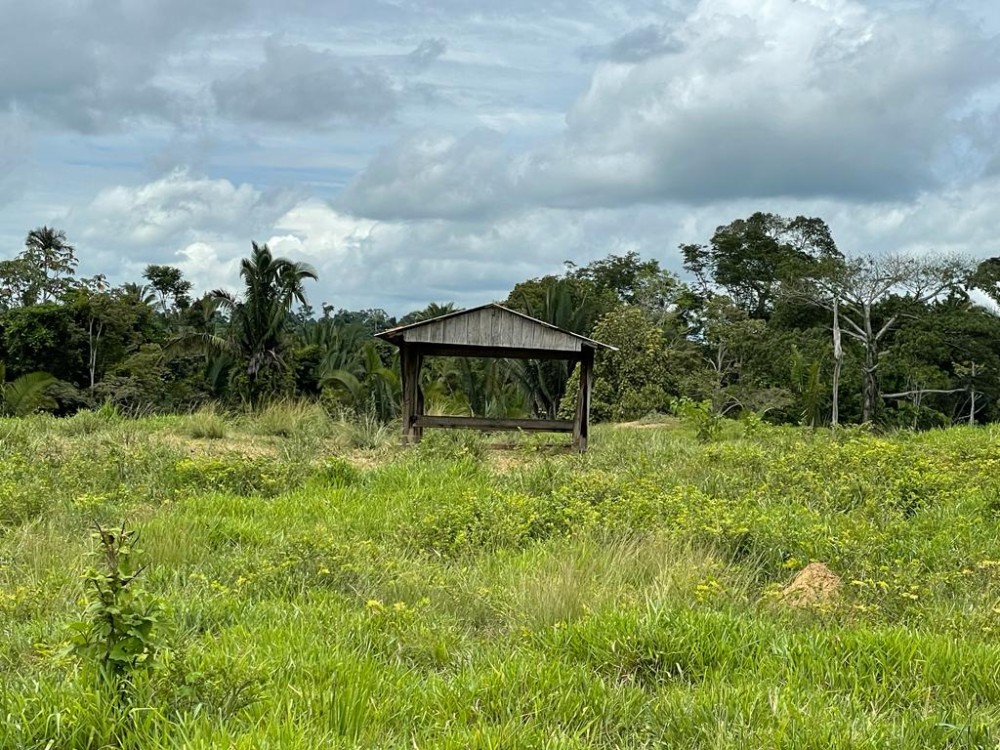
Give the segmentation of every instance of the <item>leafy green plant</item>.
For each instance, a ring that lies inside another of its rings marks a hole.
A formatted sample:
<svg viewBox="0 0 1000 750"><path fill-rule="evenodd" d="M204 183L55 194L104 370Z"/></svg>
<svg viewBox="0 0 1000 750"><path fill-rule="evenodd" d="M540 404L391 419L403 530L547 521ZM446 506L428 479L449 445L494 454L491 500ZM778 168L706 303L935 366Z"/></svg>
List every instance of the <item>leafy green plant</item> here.
<svg viewBox="0 0 1000 750"><path fill-rule="evenodd" d="M313 478L335 487L346 487L357 483L361 477L361 472L347 460L339 457L329 457L314 471Z"/></svg>
<svg viewBox="0 0 1000 750"><path fill-rule="evenodd" d="M756 412L747 410L741 413L739 420L743 428L743 437L750 438L757 436L764 424L763 418Z"/></svg>
<svg viewBox="0 0 1000 750"><path fill-rule="evenodd" d="M711 400L695 401L686 397L672 401L672 409L685 425L695 430L697 439L701 442L709 442L717 438L721 433L723 417L713 409Z"/></svg>
<svg viewBox="0 0 1000 750"><path fill-rule="evenodd" d="M103 558L101 569L89 568L82 576L90 594L90 602L81 620L71 624L71 651L87 663L94 665L101 677L121 691L131 673L152 667L158 646L154 630L162 615L161 602L136 590L135 584L145 567L135 565L137 530L126 531L124 524L119 530L108 530L98 526L95 535L99 545L99 555Z"/></svg>
<svg viewBox="0 0 1000 750"><path fill-rule="evenodd" d="M346 448L367 450L383 448L398 441L399 422L386 423L382 421L375 412L371 410L360 413L356 413L345 410L341 410L336 421L333 426L333 435L337 442Z"/></svg>
<svg viewBox="0 0 1000 750"><path fill-rule="evenodd" d="M72 437L84 435L91 435L108 429L116 424L119 420L115 408L102 406L99 410L84 409L77 412L72 416L58 421L58 430L61 434Z"/></svg>
<svg viewBox="0 0 1000 750"><path fill-rule="evenodd" d="M46 394L46 388L57 382L55 378L45 372L34 372L23 375L10 382L6 382L6 366L0 362L0 416L23 416L35 410L54 406L54 401Z"/></svg>

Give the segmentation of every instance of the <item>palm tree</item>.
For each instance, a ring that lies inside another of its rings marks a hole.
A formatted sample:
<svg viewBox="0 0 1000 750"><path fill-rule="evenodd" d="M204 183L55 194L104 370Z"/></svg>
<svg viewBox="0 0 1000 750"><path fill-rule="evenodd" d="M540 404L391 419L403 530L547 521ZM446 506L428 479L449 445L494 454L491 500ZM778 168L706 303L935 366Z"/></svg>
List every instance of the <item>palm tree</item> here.
<svg viewBox="0 0 1000 750"><path fill-rule="evenodd" d="M319 354L318 374L322 379L339 370L351 370L359 361L364 344L370 341L371 333L364 323L357 321L342 323L330 318L321 318L317 320L311 320L302 325L296 336L297 345L306 348L314 348Z"/></svg>
<svg viewBox="0 0 1000 750"><path fill-rule="evenodd" d="M277 381L269 376L280 376L284 363L282 358L291 309L295 303L306 304L303 281L318 278L315 270L309 265L274 256L266 244L259 245L254 241L250 256L241 261L240 274L245 288L241 296L219 289L212 291L209 297L227 318L224 328L219 333L209 330L181 334L172 342L174 350L197 349L216 354L228 354L240 368L239 373L245 380L244 396L254 403Z"/></svg>
<svg viewBox="0 0 1000 750"><path fill-rule="evenodd" d="M156 295L150 290L150 287L132 282L127 282L121 286L120 291L122 299L137 305L151 306L157 299Z"/></svg>
<svg viewBox="0 0 1000 750"><path fill-rule="evenodd" d="M406 325L431 319L457 311L454 302L442 303L431 302L423 309L411 312L400 319L399 324Z"/></svg>
<svg viewBox="0 0 1000 750"><path fill-rule="evenodd" d="M402 393L398 362L398 350L393 350L388 364L383 361L380 346L376 341L369 339L363 343L350 367L329 372L324 379L324 386L336 394L341 404L358 415L369 415L384 423L399 416Z"/></svg>
<svg viewBox="0 0 1000 750"><path fill-rule="evenodd" d="M29 231L25 241L25 249L20 256L27 265L33 277L32 282L27 292L28 303L40 302L44 303L64 292L69 283L65 277L72 276L77 265L77 260L74 253L75 249L67 240L65 232L47 226L43 226Z"/></svg>
<svg viewBox="0 0 1000 750"><path fill-rule="evenodd" d="M45 392L50 385L58 381L48 373L38 372L28 373L10 382L5 382L6 368L4 364L0 362L0 416L22 416L32 412L41 407L54 405L53 401Z"/></svg>
<svg viewBox="0 0 1000 750"><path fill-rule="evenodd" d="M540 295L529 297L522 288L520 295L513 295L507 302L513 307L533 317L572 332L588 336L599 312L599 306L589 288L574 279L552 279L544 287ZM508 363L509 376L519 383L534 412L539 415L555 418L575 363L559 360L515 360Z"/></svg>

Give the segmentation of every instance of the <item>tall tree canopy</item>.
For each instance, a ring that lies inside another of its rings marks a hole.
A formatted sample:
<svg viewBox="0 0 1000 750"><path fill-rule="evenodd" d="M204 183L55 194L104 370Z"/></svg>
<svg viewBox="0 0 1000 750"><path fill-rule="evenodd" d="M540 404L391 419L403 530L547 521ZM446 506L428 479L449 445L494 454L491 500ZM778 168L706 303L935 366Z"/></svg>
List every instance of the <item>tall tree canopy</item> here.
<svg viewBox="0 0 1000 750"><path fill-rule="evenodd" d="M765 319L770 315L781 284L791 279L814 273L825 264L834 263L843 257L833 240L828 226L821 219L803 217L787 218L772 214L758 212L746 219L737 220L716 230L708 245L689 244L680 246L685 269L694 275L706 289L712 286L720 287L752 317Z"/></svg>
<svg viewBox="0 0 1000 750"><path fill-rule="evenodd" d="M225 334L221 337L206 333L206 340L219 349L231 355L246 376L245 388L248 399L255 402L266 394L267 388L276 384L274 378L284 366L283 355L286 350L285 334L289 326L289 312L295 302L306 303L304 281L317 279L316 273L310 265L274 256L266 244L259 245L254 241L250 256L241 262L240 273L244 287L241 297L220 288L210 293L219 308L228 318Z"/></svg>

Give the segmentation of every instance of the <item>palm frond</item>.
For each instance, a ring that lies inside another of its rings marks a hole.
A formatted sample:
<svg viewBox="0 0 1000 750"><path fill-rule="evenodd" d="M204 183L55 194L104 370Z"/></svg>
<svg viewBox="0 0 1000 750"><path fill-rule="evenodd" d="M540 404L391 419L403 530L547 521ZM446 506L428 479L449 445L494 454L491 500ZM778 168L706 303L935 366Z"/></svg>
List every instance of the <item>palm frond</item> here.
<svg viewBox="0 0 1000 750"><path fill-rule="evenodd" d="M10 382L2 385L2 398L0 398L0 407L4 412L14 416L22 416L30 413L42 407L53 407L56 403L45 392L48 387L58 381L55 377L43 372L33 372L24 375Z"/></svg>

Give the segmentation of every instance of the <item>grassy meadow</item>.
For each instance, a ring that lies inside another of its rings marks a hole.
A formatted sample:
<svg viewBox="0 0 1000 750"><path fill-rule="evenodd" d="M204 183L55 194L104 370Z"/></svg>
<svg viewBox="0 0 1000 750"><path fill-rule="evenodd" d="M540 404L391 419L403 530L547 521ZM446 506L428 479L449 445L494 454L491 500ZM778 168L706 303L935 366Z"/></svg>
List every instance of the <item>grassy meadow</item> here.
<svg viewBox="0 0 1000 750"><path fill-rule="evenodd" d="M965 428L877 437L852 429L836 433L730 423L709 443L678 423L597 428L586 456L548 449L534 436L503 452L487 450L481 436L431 431L419 448L400 449L395 429L332 420L314 407L282 404L253 417L228 417L210 410L183 417L124 419L111 412L86 412L69 419L0 420L0 748L796 748L997 748L1000 731L1000 428ZM82 576L100 563L93 529L123 524L141 532L135 555L146 568L131 585L140 601L157 603L147 660L112 687L89 656L66 647L94 595ZM842 579L836 596L790 607L781 590L811 561L823 562Z"/></svg>

